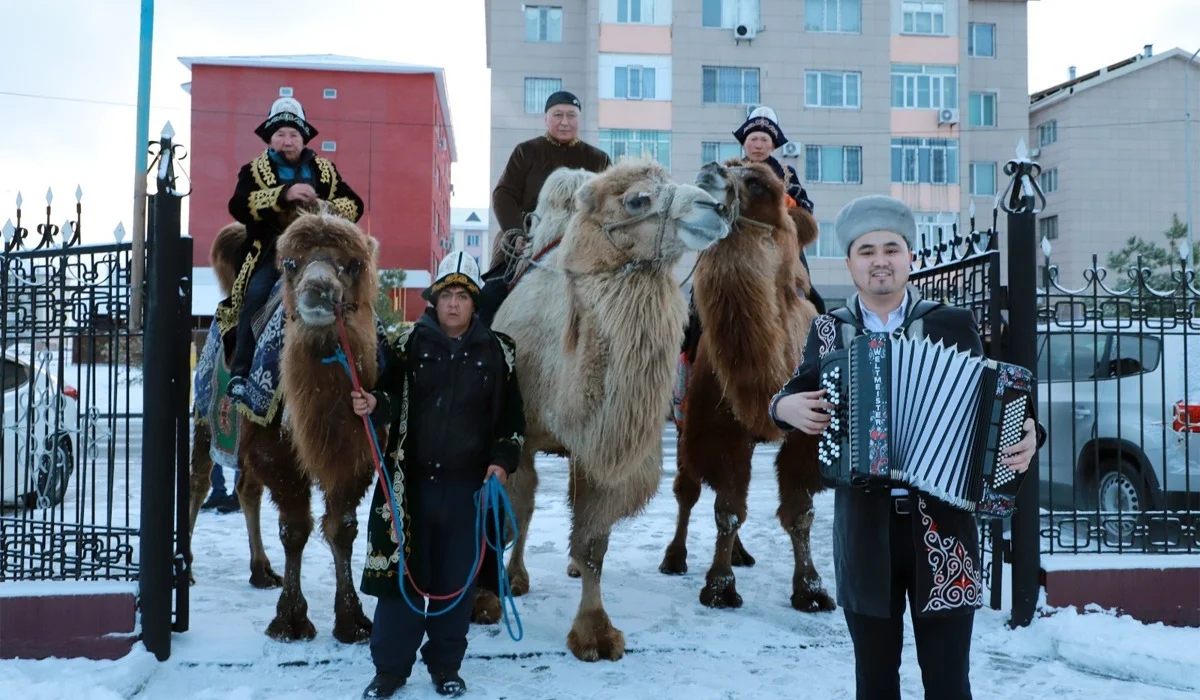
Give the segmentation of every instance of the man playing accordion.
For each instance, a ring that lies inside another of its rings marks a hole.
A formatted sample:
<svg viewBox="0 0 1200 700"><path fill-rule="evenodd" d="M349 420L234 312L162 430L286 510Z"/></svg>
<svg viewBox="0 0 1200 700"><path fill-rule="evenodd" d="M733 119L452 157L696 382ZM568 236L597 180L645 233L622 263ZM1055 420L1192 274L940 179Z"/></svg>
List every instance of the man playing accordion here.
<svg viewBox="0 0 1200 700"><path fill-rule="evenodd" d="M838 603L843 609L855 651L857 697L861 700L900 700L899 677L906 601L911 608L917 654L927 698L970 699L969 655L974 613L982 601L978 533L974 514L891 483L860 488L838 488L835 493L834 548ZM835 232L847 254L847 265L858 292L843 309L817 317L810 328L800 367L771 402L771 414L781 428L819 436L829 424L833 407L819 386L822 357L845 347L860 333L902 333L909 338L931 340L981 356L984 351L972 312L924 300L918 289L907 285L917 224L910 210L901 201L885 196L866 196L846 204L835 221ZM1000 461L1016 472L1024 472L1045 434L1033 419L1026 419L1021 426L1022 436Z"/></svg>

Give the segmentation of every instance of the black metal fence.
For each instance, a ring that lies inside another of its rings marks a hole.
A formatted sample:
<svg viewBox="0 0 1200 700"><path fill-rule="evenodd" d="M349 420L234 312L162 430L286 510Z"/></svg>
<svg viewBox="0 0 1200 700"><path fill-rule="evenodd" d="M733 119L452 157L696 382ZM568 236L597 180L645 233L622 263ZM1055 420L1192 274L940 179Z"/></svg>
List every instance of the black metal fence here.
<svg viewBox="0 0 1200 700"><path fill-rule="evenodd" d="M112 233L93 234L83 225L83 194L78 188L68 220L60 226L52 192L47 192L44 213L31 214L19 194L15 214L2 225L4 244L0 260L0 369L0 580L137 580L145 644L162 659L169 653L169 631L187 629L187 574L174 551L181 551L187 534L187 473L191 240L180 236L180 196L174 185L175 148L167 137L157 147L158 193L151 197L148 237L150 265L145 332L130 317L133 247L121 225Z"/></svg>
<svg viewBox="0 0 1200 700"><path fill-rule="evenodd" d="M981 522L981 540L991 607L1001 608L1004 563L1012 563L1013 623L1028 624L1037 599L1042 555L1065 553L1200 553L1200 298L1194 264L1188 264L1186 250L1169 265L1151 269L1139 258L1126 270L1106 270L1095 257L1074 288L1060 279L1050 241L1035 241L1037 164L1019 160L1008 163L1009 189L992 213L991 229L977 231L973 215L968 234L946 228L935 241L921 240L911 280L927 298L973 309L989 356L1035 369L1038 380L1038 416L1048 438L1035 459L1011 522ZM1008 286L1001 286L998 223L1001 207L1007 212ZM1039 246L1044 265L1036 264Z"/></svg>

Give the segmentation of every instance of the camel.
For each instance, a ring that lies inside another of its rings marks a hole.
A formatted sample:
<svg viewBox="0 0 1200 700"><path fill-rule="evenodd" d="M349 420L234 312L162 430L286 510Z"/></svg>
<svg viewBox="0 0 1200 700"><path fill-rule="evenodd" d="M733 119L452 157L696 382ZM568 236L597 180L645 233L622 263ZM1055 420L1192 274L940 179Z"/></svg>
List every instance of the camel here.
<svg viewBox="0 0 1200 700"><path fill-rule="evenodd" d="M823 489L816 454L816 439L797 431L784 434L769 416L770 400L788 380L797 364L816 309L797 289L806 294L812 286L798 255L801 248L817 239L817 224L805 210L786 208L783 185L768 167L739 160L727 161L727 176L712 162L697 175L697 184L741 213L731 235L699 255L694 274L694 298L704 332L699 340L678 445L677 471L673 488L679 508L676 531L659 568L664 574L685 574L689 517L705 483L716 492L715 513L717 532L713 561L700 594L700 603L711 608L734 608L742 606L732 566L752 566L755 562L739 541L738 530L746 518L752 454L756 443L783 441L775 462L781 504L776 513L792 541L795 559L791 603L796 610L811 612L833 610L836 604L824 590L810 554L810 530L813 518L812 495Z"/></svg>
<svg viewBox="0 0 1200 700"><path fill-rule="evenodd" d="M508 567L514 595L527 594L530 582L524 559L537 482L533 455L540 452L569 456L569 503L572 510L570 560L582 574L582 599L567 639L568 648L580 661L617 660L625 654L624 634L611 623L600 596L602 568L613 524L640 512L658 489L662 472L661 432L674 381L674 366L686 322L686 304L671 271L687 249L702 250L729 234L722 205L699 187L671 182L666 169L653 161L624 159L600 174L562 168L551 174L540 193L525 259L520 262L515 288L496 314L492 327L513 337L527 424L522 461L506 485L520 529ZM558 246L532 264L532 257L560 239Z"/></svg>
<svg viewBox="0 0 1200 700"><path fill-rule="evenodd" d="M311 494L314 481L325 495L325 511L320 528L333 553L336 581L334 638L343 643L360 643L369 640L372 624L363 613L350 571L352 547L358 532L356 510L373 478L372 446L350 404L351 381L341 363L329 362L340 342L336 316L341 313L358 377L365 390L371 390L378 376L378 337L373 306L378 286L374 259L378 244L358 227L324 208L320 213L300 213L277 240L277 255L282 271L283 340L280 358L279 394L282 404L263 425L242 407L237 455L240 468L237 491L247 524L251 554L251 584L261 589L282 586L275 616L265 632L274 639L286 641L314 639L316 631L307 615L307 602L300 587L302 553L313 528ZM202 407L197 406L192 457L190 527L194 530L197 514L207 492L212 463L209 450L212 434ZM212 264L225 294L233 286L236 256L247 234L240 224L230 224L220 231L211 251ZM275 573L264 550L261 533L261 499L265 486L279 510L279 530L286 557L284 577ZM380 444L385 444L385 426L377 426Z"/></svg>

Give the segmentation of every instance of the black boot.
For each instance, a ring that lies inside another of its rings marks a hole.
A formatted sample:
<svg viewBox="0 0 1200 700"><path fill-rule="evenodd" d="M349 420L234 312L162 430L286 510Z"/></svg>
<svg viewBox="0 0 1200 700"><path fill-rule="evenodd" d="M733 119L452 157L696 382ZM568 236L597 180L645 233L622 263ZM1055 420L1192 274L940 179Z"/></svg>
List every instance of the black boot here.
<svg viewBox="0 0 1200 700"><path fill-rule="evenodd" d="M465 682L456 672L433 672L431 675L437 693L444 696L458 697L465 693L467 689Z"/></svg>
<svg viewBox="0 0 1200 700"><path fill-rule="evenodd" d="M406 678L396 675L381 673L377 673L372 681L364 691L362 697L365 698L390 698L400 688L406 684Z"/></svg>

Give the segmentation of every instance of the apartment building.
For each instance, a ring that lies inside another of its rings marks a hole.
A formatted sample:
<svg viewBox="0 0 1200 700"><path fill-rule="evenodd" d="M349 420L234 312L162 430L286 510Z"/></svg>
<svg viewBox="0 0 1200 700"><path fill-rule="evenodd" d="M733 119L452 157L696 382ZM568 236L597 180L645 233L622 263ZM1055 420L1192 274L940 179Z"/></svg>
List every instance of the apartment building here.
<svg viewBox="0 0 1200 700"><path fill-rule="evenodd" d="M1108 253L1123 249L1128 239L1135 236L1163 246L1163 232L1171 226L1174 215L1186 223L1187 200L1185 146L1186 115L1190 111L1193 125L1191 198L1194 206L1200 189L1200 132L1194 124L1200 112L1200 61L1189 63L1190 53L1177 48L1155 55L1150 44L1139 54L1080 76L1072 66L1068 80L1030 95L1030 141L1036 161L1043 167L1039 183L1048 203L1039 216L1039 236L1051 243L1050 263L1058 266L1060 285L1069 288L1082 287L1095 254L1103 266Z"/></svg>
<svg viewBox="0 0 1200 700"><path fill-rule="evenodd" d="M841 207L857 195L886 192L905 200L917 213L923 235L932 242L940 227L965 221L972 200L981 212L989 210L1017 141L1028 134L1027 19L1026 0L540 0L543 5L487 0L488 61L492 72L492 181L496 182L514 145L541 132L545 97L559 88L574 91L584 103L581 137L615 156L647 153L669 167L676 181L691 182L703 162L741 155L732 132L759 103L774 108L791 143L774 155L797 169L814 203L823 234L807 253L815 282L828 300L843 299L853 290L831 225Z"/></svg>
<svg viewBox="0 0 1200 700"><path fill-rule="evenodd" d="M491 262L491 237L489 231L489 209L464 208L454 207L450 211L450 230L453 250L463 250L474 258L481 271L489 270Z"/></svg>

